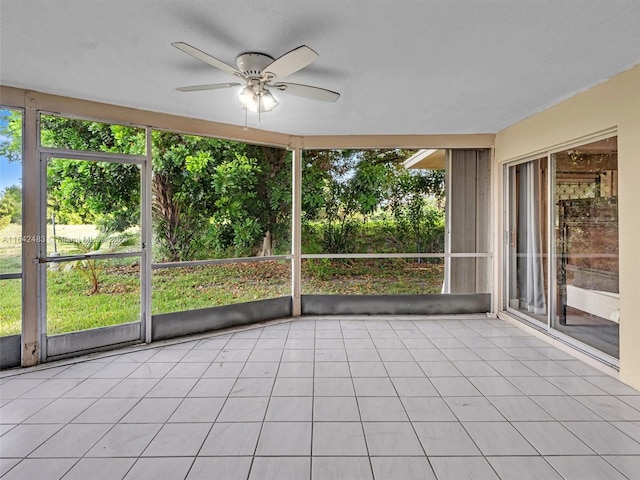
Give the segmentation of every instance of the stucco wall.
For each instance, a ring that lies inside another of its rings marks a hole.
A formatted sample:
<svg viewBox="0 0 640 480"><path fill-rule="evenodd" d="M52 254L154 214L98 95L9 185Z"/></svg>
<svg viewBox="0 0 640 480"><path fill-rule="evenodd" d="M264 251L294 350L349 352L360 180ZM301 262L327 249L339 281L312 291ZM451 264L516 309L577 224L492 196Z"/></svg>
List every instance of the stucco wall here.
<svg viewBox="0 0 640 480"><path fill-rule="evenodd" d="M548 149L613 128L617 129L618 141L619 192L620 304L620 379L640 390L640 153L640 69L639 65L554 106L502 130L496 135L494 180L499 190L502 186L501 171L504 162ZM498 200L495 214L500 226L497 231L503 231L501 204ZM497 258L502 258L502 252L497 252ZM501 241L496 241L496 245L502 245ZM502 268L498 265L497 270L501 272Z"/></svg>

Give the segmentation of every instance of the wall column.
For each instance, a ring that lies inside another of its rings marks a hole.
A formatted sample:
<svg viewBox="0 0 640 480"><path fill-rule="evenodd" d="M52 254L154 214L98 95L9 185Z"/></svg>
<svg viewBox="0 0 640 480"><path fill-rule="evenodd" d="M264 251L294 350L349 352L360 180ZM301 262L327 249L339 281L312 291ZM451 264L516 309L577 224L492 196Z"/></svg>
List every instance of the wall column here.
<svg viewBox="0 0 640 480"><path fill-rule="evenodd" d="M447 188L447 253L488 253L490 249L490 197L489 193L490 181L490 150L465 150L453 149L448 164L447 180L449 184ZM486 293L492 291L489 283L491 279L489 261L485 258L451 258L448 263L449 267L448 276L449 293Z"/></svg>

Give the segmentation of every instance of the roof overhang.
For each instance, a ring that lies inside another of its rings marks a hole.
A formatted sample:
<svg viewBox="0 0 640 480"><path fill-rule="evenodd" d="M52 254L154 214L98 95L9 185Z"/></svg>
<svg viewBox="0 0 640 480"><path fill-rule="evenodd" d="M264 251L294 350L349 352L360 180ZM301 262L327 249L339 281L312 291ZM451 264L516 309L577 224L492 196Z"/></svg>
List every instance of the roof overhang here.
<svg viewBox="0 0 640 480"><path fill-rule="evenodd" d="M405 168L410 169L426 169L437 170L446 168L446 150L442 149L421 149L413 155L403 162Z"/></svg>

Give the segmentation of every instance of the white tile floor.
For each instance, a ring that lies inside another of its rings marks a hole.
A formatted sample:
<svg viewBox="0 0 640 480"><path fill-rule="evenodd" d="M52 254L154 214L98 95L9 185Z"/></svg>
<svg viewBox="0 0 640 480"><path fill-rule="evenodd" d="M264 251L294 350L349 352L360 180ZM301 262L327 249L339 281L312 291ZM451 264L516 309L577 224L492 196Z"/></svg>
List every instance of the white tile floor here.
<svg viewBox="0 0 640 480"><path fill-rule="evenodd" d="M287 479L440 479L640 479L640 393L512 325L491 318L322 318L309 318L87 360L20 373L4 372L0 378L0 474L3 479L190 479L250 480Z"/></svg>

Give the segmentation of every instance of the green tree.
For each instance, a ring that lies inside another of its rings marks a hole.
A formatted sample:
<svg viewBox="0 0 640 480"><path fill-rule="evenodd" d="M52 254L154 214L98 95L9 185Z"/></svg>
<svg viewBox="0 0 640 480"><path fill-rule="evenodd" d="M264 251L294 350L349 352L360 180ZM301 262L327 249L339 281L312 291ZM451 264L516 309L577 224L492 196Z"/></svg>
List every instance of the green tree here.
<svg viewBox="0 0 640 480"><path fill-rule="evenodd" d="M173 133L153 131L153 168L152 191L153 224L156 245L163 260L174 261L197 259L201 255L205 257L211 249L206 245L205 236L217 197L212 187L213 175L217 162L232 155L233 148L218 140Z"/></svg>
<svg viewBox="0 0 640 480"><path fill-rule="evenodd" d="M134 155L143 155L146 150L146 142L145 131L141 128L61 117L56 116L42 115L40 119L41 143L44 147L65 148L79 150L129 154Z"/></svg>
<svg viewBox="0 0 640 480"><path fill-rule="evenodd" d="M288 245L288 220L291 208L290 189L290 159L285 150L209 138L175 134L166 132L154 132L153 143L154 170L153 187L154 229L162 258L171 261L232 255L271 255L275 245Z"/></svg>
<svg viewBox="0 0 640 480"><path fill-rule="evenodd" d="M154 130L152 138L153 159L152 198L154 239L158 259L171 261L199 259L230 255L269 255L288 251L290 239L291 183L291 160L287 150ZM427 237L439 226L444 178L439 172L408 172L401 163L414 152L400 149L328 150L304 152L302 193L303 225L308 229L313 224L320 225L318 250L338 253L354 251L359 230L372 216L389 215L395 223L397 236L413 238L418 251L435 248ZM131 164L54 159L48 167L49 201L59 220L68 223L95 223L102 232L123 231L138 222L140 214L140 168ZM41 140L44 146L81 150L143 154L147 145L143 129L43 115ZM19 143L15 134L12 142L2 144L0 152L14 155ZM5 127L15 133L21 132L21 120L14 113Z"/></svg>
<svg viewBox="0 0 640 480"><path fill-rule="evenodd" d="M254 254L261 256L269 256L274 254L290 252L290 234L292 199L291 186L292 180L291 176L292 166L290 153L283 149L261 146L247 145L247 155L256 160L256 165L259 170L255 187L257 195L262 200L253 210L262 228L262 237Z"/></svg>
<svg viewBox="0 0 640 480"><path fill-rule="evenodd" d="M235 158L216 166L213 181L214 190L218 197L215 203L216 209L212 218L212 224L217 234L215 240L216 246L221 252L230 248L234 249L233 256L239 256L250 255L253 248L265 234L263 228L254 212L264 209L264 199L259 197L256 191L257 180L261 172L255 159L251 159L244 155L236 155Z"/></svg>
<svg viewBox="0 0 640 480"><path fill-rule="evenodd" d="M61 223L95 223L101 232L121 232L139 223L140 213L140 170L138 166L130 164L85 161L54 158L47 165L48 203ZM44 115L40 121L42 145L47 147L139 155L144 154L146 146L144 130L139 128Z"/></svg>
<svg viewBox="0 0 640 480"><path fill-rule="evenodd" d="M22 157L22 113L16 110L10 110L0 109L0 134L2 137L2 141L0 141L0 156L7 158L11 162L21 161Z"/></svg>
<svg viewBox="0 0 640 480"><path fill-rule="evenodd" d="M20 111L0 109L0 157L4 157L10 162L19 162L22 158L22 116ZM5 227L11 223L21 223L22 217L22 193L20 185L14 185L6 187L4 191L0 193L0 228Z"/></svg>
<svg viewBox="0 0 640 480"><path fill-rule="evenodd" d="M48 202L59 223L95 223L101 232L121 232L139 223L140 202L139 187L140 170L137 165L61 159L51 159L47 167Z"/></svg>
<svg viewBox="0 0 640 480"><path fill-rule="evenodd" d="M427 252L444 252L444 210L442 204L444 193L444 170L419 170L413 171L405 170L398 172L392 185L387 206L395 221L396 237L411 239L416 253Z"/></svg>
<svg viewBox="0 0 640 480"><path fill-rule="evenodd" d="M308 224L314 221L320 222L321 250L333 253L346 253L354 251L361 226L373 215L389 213L395 221L402 220L407 228L412 220L418 222L413 231L417 244L426 244L422 238L427 224L419 216L426 215L428 198L442 199L444 192L444 174L436 171L408 171L403 165L403 161L415 152L401 149L373 149L361 151L339 150L304 151L303 190L302 204L304 211L303 220Z"/></svg>
<svg viewBox="0 0 640 480"><path fill-rule="evenodd" d="M12 223L20 224L22 220L22 188L18 185L13 185L6 188L0 195L0 227L2 227Z"/></svg>
<svg viewBox="0 0 640 480"><path fill-rule="evenodd" d="M277 246L287 249L289 232L291 169L289 155L286 150L154 130L152 139L153 149L153 169L152 188L155 241L161 258L170 261L210 257L241 250L247 254L271 255ZM137 223L140 215L139 168L134 165L61 159L53 159L48 166L48 202L61 223L95 223L101 232L122 231ZM144 131L137 128L44 115L41 120L41 141L44 146L80 150L132 154L144 154L146 144ZM234 191L235 199L229 200L230 185L225 194L219 180L217 190L214 184L214 176L239 179L244 173L244 164L236 160L238 156L251 160L253 176L250 184ZM21 137L15 135L11 144L3 143L1 151L14 156L18 153ZM12 114L6 128L21 134L21 118ZM229 240L229 230L234 232ZM224 170L216 170L223 164Z"/></svg>

